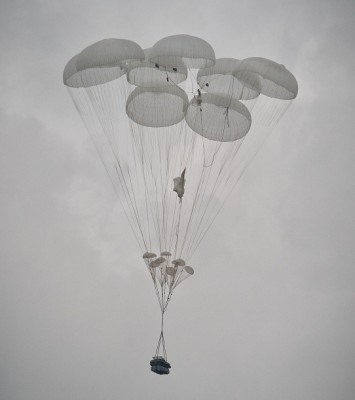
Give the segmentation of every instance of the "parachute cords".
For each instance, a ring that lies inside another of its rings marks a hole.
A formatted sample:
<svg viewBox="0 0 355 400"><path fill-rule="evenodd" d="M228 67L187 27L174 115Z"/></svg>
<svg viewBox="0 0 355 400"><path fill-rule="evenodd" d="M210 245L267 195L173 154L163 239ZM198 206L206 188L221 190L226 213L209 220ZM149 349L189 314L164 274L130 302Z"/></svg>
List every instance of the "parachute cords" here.
<svg viewBox="0 0 355 400"><path fill-rule="evenodd" d="M167 360L167 354L165 345L164 332L164 315L165 309L162 309L161 318L161 330L157 346L155 354L155 358L159 356L160 348L162 348L163 356L166 362Z"/></svg>

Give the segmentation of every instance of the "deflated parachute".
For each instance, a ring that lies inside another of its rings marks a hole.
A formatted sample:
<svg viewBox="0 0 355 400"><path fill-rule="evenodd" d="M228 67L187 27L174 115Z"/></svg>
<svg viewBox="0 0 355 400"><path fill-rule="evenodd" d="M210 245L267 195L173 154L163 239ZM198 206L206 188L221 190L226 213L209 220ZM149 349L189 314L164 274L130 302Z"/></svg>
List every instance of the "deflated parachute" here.
<svg viewBox="0 0 355 400"><path fill-rule="evenodd" d="M231 58L215 58L213 47L202 39L187 35L175 35L161 39L149 49L143 51L137 43L123 39L106 39L90 45L68 61L63 73L63 79L86 126L113 185L143 255L143 259L152 279L161 310L161 330L155 354L151 363L152 372L168 374L171 366L167 360L163 326L165 313L176 287L195 273L189 261L216 217L227 197L240 178L260 147L296 96L298 89L296 79L284 66L263 58L249 58L242 60Z"/></svg>

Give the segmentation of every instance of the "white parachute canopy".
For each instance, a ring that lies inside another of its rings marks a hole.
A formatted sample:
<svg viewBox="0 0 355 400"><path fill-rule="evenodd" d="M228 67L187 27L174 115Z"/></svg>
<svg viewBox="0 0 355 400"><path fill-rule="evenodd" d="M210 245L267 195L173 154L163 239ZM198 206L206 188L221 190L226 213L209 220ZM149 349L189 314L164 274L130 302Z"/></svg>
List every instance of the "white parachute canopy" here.
<svg viewBox="0 0 355 400"><path fill-rule="evenodd" d="M144 52L139 45L132 41L123 39L116 39L104 39L89 46L81 52L77 61L76 66L79 71L95 68L102 68L107 69L114 68L118 66L129 66L130 63L139 60L144 60L145 56Z"/></svg>
<svg viewBox="0 0 355 400"><path fill-rule="evenodd" d="M253 73L258 75L262 78L261 93L269 97L284 100L292 100L297 96L298 90L298 85L295 78L285 67L285 66L264 58L253 57L242 60L234 72L234 76L239 76L237 75L244 72Z"/></svg>
<svg viewBox="0 0 355 400"><path fill-rule="evenodd" d="M163 38L156 43L151 49L149 56L149 60L155 64L167 67L176 67L176 60L182 60L186 67L196 69L209 67L215 64L215 54L211 45L202 39L188 35L181 34Z"/></svg>
<svg viewBox="0 0 355 400"><path fill-rule="evenodd" d="M127 78L128 82L134 85L144 87L157 87L169 85L176 85L187 79L188 73L187 69L181 58L177 57L173 60L174 67L161 65L149 61L149 57L150 49L144 50L145 56L145 60L131 63L127 70Z"/></svg>
<svg viewBox="0 0 355 400"><path fill-rule="evenodd" d="M248 132L251 125L251 114L245 105L231 97L217 95L210 93L202 94L200 104L197 103L195 97L190 103L186 115L186 121L191 129L207 139L220 142L230 142L243 138Z"/></svg>
<svg viewBox="0 0 355 400"><path fill-rule="evenodd" d="M241 63L239 60L231 58L223 58L217 59L214 66L207 68L199 69L197 76L197 81L200 87L205 91L224 96L231 97L237 100L248 100L256 98L261 93L261 80L259 75L248 71L236 75L234 73Z"/></svg>
<svg viewBox="0 0 355 400"><path fill-rule="evenodd" d="M192 256L216 217L228 195L236 184L258 150L297 94L297 80L283 65L263 58L250 58L243 60L228 58L216 59L214 50L205 40L187 35L174 35L162 39L144 52L137 43L123 39L104 39L87 47L69 61L64 70L63 79L86 126L101 158L142 252L145 263L153 280L161 308L164 313L175 287L195 272L189 264Z"/></svg>
<svg viewBox="0 0 355 400"><path fill-rule="evenodd" d="M177 86L162 86L149 88L141 87L137 87L129 96L126 103L126 111L129 118L133 121L142 126L149 127L168 127L183 121L188 102L188 98L185 92Z"/></svg>
<svg viewBox="0 0 355 400"><path fill-rule="evenodd" d="M80 56L79 54L71 59L67 64L64 70L63 75L63 81L66 86L73 88L77 88L90 87L100 85L114 80L119 78L125 74L125 69L118 65L114 67L106 68L90 68L82 70L78 70L77 65L77 61Z"/></svg>

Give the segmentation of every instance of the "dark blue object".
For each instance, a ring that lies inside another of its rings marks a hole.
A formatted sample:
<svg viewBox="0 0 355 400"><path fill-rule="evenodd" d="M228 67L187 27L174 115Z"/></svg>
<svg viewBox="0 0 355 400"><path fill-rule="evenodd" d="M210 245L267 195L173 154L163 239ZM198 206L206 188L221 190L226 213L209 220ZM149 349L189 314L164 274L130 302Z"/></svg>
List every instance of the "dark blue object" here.
<svg viewBox="0 0 355 400"><path fill-rule="evenodd" d="M152 371L160 375L170 374L169 373L170 371L169 370L171 367L170 363L167 362L164 358L160 356L155 356L157 357L153 357L153 358L150 362L151 367L151 371Z"/></svg>

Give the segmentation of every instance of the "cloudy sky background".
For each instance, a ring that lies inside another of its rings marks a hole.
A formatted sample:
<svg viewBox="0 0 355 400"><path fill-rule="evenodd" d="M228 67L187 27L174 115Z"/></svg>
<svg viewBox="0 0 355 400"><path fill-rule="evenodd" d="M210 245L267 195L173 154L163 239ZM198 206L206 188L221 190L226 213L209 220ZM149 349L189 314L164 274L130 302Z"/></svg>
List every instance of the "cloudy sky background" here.
<svg viewBox="0 0 355 400"><path fill-rule="evenodd" d="M273 400L353 400L355 391L354 249L355 225L354 145L355 67L355 5L352 0L248 1L85 1L3 0L0 7L1 92L0 103L0 398L6 400L182 399ZM299 95L242 179L192 261L197 274L177 289L167 315L166 337L172 372L166 378L150 373L149 366L159 331L159 308L140 253L98 157L62 81L62 71L68 59L92 42L109 37L132 39L146 49L164 36L185 33L204 38L214 47L217 57L267 57L286 65L299 80Z"/></svg>

